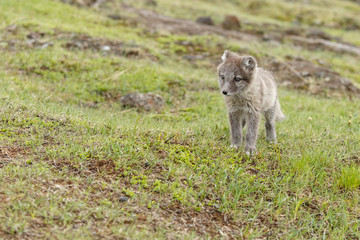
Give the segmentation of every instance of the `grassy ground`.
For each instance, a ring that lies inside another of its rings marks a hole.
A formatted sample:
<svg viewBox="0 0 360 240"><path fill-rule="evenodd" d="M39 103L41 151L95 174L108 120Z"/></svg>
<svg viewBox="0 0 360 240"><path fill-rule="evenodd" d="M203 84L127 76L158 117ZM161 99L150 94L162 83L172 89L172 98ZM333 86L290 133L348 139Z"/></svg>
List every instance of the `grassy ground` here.
<svg viewBox="0 0 360 240"><path fill-rule="evenodd" d="M277 125L279 144L273 145L266 144L264 126L260 128L257 156L250 158L244 156L243 152L229 148L229 131L223 99L218 93L214 62L206 59L195 62L184 60L182 56L190 50L175 42L188 40L209 53L211 58L219 57L224 49L245 50L258 56L271 55L283 58L287 55L300 56L310 60L322 59L356 84L360 83L357 57L325 51L310 51L283 44L275 47L265 42L241 42L214 36L171 35L167 33L149 33L129 20L114 21L105 16L121 8L119 3L115 1L98 10L76 7L56 1L43 0L19 1L3 0L0 4L0 86L0 238L14 239L95 239L99 238L136 239L259 238L314 238L339 239L360 237L359 221L360 183L359 154L360 108L358 99L319 97L283 88L279 89L280 101L287 119ZM360 6L348 1L331 1L341 11L322 14L323 5L330 1L310 1L310 5L283 1L269 1L261 8L254 7L259 1L248 3L230 1L221 9L218 1L159 1L156 10L170 16L189 18L185 13L190 10L199 15L212 14L217 22L228 12L257 23L273 22L285 27L290 26L301 10L313 16L297 20L306 27L325 22L324 30L357 44L358 30L351 31L343 30L343 16L356 21L355 15ZM163 112L157 113L125 108L117 101L120 96L133 91L158 93L163 96L166 102ZM100 50L95 47L80 49L69 47L76 37L120 44L124 51L118 54ZM135 59L126 55L135 49L141 53ZM135 6L148 7L144 1L131 1ZM294 4L299 8L294 12L288 11ZM40 33L32 42L30 37ZM277 8L285 10L268 11ZM127 201L119 201L127 196Z"/></svg>

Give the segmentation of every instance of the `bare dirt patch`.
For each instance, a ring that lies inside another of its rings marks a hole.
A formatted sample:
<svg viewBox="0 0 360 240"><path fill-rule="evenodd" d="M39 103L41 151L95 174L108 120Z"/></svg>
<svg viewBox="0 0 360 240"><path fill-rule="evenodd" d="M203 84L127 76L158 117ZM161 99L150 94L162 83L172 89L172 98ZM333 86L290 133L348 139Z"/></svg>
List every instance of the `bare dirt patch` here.
<svg viewBox="0 0 360 240"><path fill-rule="evenodd" d="M104 55L114 55L137 59L140 58L148 58L154 61L158 61L157 57L150 53L150 51L143 46L135 44L131 44L120 41L111 40L102 38L95 38L85 34L78 34L69 32L65 32L57 29L54 29L52 33L47 33L39 31L34 31L26 27L13 24L0 31L3 33L2 38L0 38L0 49L12 51L18 51L35 48L40 49L44 49L49 47L53 47L56 41L65 41L66 43L62 45L65 48L71 50L79 50L81 51L90 50L94 52L99 52Z"/></svg>
<svg viewBox="0 0 360 240"><path fill-rule="evenodd" d="M125 95L120 98L120 102L125 106L134 107L148 111L153 110L160 112L164 104L164 100L162 96L154 94L148 93L147 94L143 93L130 93Z"/></svg>
<svg viewBox="0 0 360 240"><path fill-rule="evenodd" d="M27 154L27 151L22 147L18 146L14 144L13 146L0 146L0 168L4 167L5 165L16 161L20 158L21 158Z"/></svg>
<svg viewBox="0 0 360 240"><path fill-rule="evenodd" d="M40 48L42 49L53 46L52 36L50 34L38 31L32 31L27 27L21 26L14 24L9 25L0 31L1 35L0 42L0 49L11 51L23 50L29 48Z"/></svg>
<svg viewBox="0 0 360 240"><path fill-rule="evenodd" d="M106 2L106 1L110 1L108 0L59 0L62 2L78 6L87 7L95 7L95 8L100 6Z"/></svg>
<svg viewBox="0 0 360 240"><path fill-rule="evenodd" d="M335 52L346 53L352 54L353 55L360 56L360 48L354 45L347 43L338 42L330 41L325 39L317 38L307 38L299 36L293 36L291 35L287 37L292 40L295 45L304 47L307 49L312 50L319 49L323 49Z"/></svg>
<svg viewBox="0 0 360 240"><path fill-rule="evenodd" d="M131 203L127 205L127 209L132 209L132 213L137 216L132 220L125 220L124 223L129 225L134 224L141 226L142 224L146 224L156 230L159 227L167 229L166 239L176 239L177 234L181 234L183 237L185 233L197 232L196 233L201 236L209 236L215 238L236 239L240 234L241 223L235 223L231 217L211 207L206 207L199 211L190 210L183 207L179 204L166 205L162 204L160 208L154 209L149 209L136 205L136 203Z"/></svg>
<svg viewBox="0 0 360 240"><path fill-rule="evenodd" d="M263 24L247 23L247 29L243 29L242 31L252 35L257 36L259 40L270 42L277 44L283 44L285 40L290 40L294 45L310 50L320 49L329 51L349 54L357 56L360 56L360 47L350 43L344 41L338 37L334 37L328 34L320 29L316 28L309 28L309 29L298 27L294 27L285 29L275 24L271 24L267 23Z"/></svg>
<svg viewBox="0 0 360 240"><path fill-rule="evenodd" d="M157 57L149 53L149 51L143 47L135 44L127 44L123 42L119 41L112 41L107 39L95 38L85 35L70 34L70 39L62 46L70 50L81 50L79 51L90 50L96 52L100 52L105 55L110 54L132 58L148 58L154 61L158 61Z"/></svg>
<svg viewBox="0 0 360 240"><path fill-rule="evenodd" d="M113 160L109 159L105 159L101 160L97 159L91 159L85 162L77 163L72 161L68 159L58 159L54 160L47 160L47 162L57 170L60 171L67 171L77 175L87 176L94 175L97 177L100 177L105 180L111 180L115 175L118 176L123 172L123 169L118 169L115 164Z"/></svg>
<svg viewBox="0 0 360 240"><path fill-rule="evenodd" d="M288 57L287 61L280 61L274 58L270 58L263 60L265 68L273 72L278 82L282 85L291 88L304 90L313 94L324 94L330 96L339 96L343 95L354 96L360 96L360 89L353 84L349 79L344 78L337 72L327 67L319 65L299 57Z"/></svg>
<svg viewBox="0 0 360 240"><path fill-rule="evenodd" d="M230 239L234 239L241 234L240 233L241 223L237 223L233 221L232 217L212 207L204 207L201 211L189 210L184 209L184 207L179 204L173 204L175 205L166 206L162 205L163 212L162 213L164 217L171 221L174 228L178 230L183 229L194 230L198 233L202 235L208 234L213 237L224 237Z"/></svg>

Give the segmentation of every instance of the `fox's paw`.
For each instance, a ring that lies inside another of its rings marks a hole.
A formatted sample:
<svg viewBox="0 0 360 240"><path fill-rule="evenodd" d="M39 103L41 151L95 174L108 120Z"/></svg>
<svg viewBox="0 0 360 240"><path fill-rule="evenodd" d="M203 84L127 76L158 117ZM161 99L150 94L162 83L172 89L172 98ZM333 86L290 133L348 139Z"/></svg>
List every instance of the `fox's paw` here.
<svg viewBox="0 0 360 240"><path fill-rule="evenodd" d="M269 139L271 138L267 138L266 141L271 144L277 144L277 139L275 138Z"/></svg>
<svg viewBox="0 0 360 240"><path fill-rule="evenodd" d="M230 147L231 148L239 149L241 147L239 145L231 144Z"/></svg>
<svg viewBox="0 0 360 240"><path fill-rule="evenodd" d="M254 147L246 147L245 150L246 155L251 156L255 155L256 153L256 148Z"/></svg>

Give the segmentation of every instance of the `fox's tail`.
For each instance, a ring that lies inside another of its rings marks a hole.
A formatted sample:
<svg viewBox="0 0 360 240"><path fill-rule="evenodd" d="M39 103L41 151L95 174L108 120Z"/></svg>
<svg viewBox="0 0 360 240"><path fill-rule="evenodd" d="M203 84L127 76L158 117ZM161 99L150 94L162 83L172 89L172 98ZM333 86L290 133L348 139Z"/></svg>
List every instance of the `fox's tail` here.
<svg viewBox="0 0 360 240"><path fill-rule="evenodd" d="M276 117L275 115L276 122L277 121L281 121L285 119L286 117L281 110L281 108L278 98L276 101L275 112Z"/></svg>

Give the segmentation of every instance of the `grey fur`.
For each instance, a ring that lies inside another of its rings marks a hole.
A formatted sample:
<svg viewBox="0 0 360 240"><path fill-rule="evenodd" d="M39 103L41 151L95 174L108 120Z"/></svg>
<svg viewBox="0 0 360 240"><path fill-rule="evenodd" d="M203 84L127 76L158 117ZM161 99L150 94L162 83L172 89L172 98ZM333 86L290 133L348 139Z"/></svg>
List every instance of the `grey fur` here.
<svg viewBox="0 0 360 240"><path fill-rule="evenodd" d="M219 84L221 91L224 95L225 102L227 107L231 133L231 146L238 148L242 145L243 136L241 131L247 122L247 130L245 138L245 150L247 154L253 154L256 150L256 143L261 113L265 115L266 140L276 143L276 139L275 120L279 121L285 118L282 112L277 95L276 83L271 73L257 66L256 58L249 56L240 56L226 50L222 56L223 62L217 67Z"/></svg>

